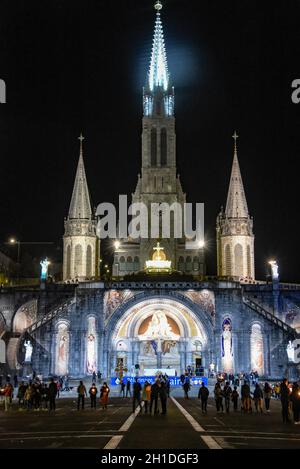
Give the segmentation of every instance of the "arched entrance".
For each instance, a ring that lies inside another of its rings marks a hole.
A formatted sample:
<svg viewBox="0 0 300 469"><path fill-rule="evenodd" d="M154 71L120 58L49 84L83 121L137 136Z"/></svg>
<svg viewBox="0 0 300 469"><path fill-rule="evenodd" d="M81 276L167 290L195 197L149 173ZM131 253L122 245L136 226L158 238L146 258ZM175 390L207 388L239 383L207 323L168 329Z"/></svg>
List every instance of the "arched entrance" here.
<svg viewBox="0 0 300 469"><path fill-rule="evenodd" d="M134 374L138 364L139 368L139 374L143 375L149 370L166 369L175 370L178 376L189 366L194 367L199 366L208 367L209 361L209 345L207 329L194 311L182 302L168 298L151 298L138 302L124 311L117 321L111 332L108 343L108 366L107 372L108 376L115 376L122 367L127 374Z"/></svg>

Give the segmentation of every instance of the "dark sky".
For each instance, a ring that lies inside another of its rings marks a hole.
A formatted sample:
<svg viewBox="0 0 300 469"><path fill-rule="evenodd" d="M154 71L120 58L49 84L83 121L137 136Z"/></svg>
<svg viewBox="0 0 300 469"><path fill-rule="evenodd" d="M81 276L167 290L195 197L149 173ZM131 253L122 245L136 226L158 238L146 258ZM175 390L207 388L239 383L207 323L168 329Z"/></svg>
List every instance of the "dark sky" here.
<svg viewBox="0 0 300 469"><path fill-rule="evenodd" d="M116 202L119 194L130 194L134 191L141 162L140 141L142 109L142 91L149 63L155 15L152 0L106 0L59 1L3 0L1 4L0 31L0 77L7 82L7 105L0 104L0 157L1 161L0 208L0 239L3 243L12 233L24 241L61 241L64 217L68 211L78 158L78 136L82 129L86 138L84 148L87 176L94 206L103 201ZM165 0L162 14L169 65L176 92L177 144L178 171L189 202L205 202L208 273L215 274L215 219L221 205L225 206L233 154L233 142L231 136L236 128L239 135L239 157L249 208L254 220L257 278L265 278L267 260L271 257L278 259L282 280L300 282L298 217L299 209L300 107L291 102L291 82L300 76L300 2L291 0L273 2L250 0Z"/></svg>

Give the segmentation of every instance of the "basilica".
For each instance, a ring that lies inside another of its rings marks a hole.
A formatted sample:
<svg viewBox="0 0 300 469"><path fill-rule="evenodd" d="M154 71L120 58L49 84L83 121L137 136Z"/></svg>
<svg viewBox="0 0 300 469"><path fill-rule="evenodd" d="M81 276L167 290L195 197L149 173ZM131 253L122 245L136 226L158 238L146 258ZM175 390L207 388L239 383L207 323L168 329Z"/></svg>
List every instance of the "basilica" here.
<svg viewBox="0 0 300 469"><path fill-rule="evenodd" d="M121 376L152 376L163 369L171 376L178 376L190 366L196 376L206 376L218 372L244 372L257 371L260 376L270 379L293 378L299 374L300 285L280 283L275 261L272 266L272 282L259 281L255 275L254 221L249 212L239 164L237 136L236 131L233 136L232 166L226 204L216 218L217 267L214 276L206 276L204 240L192 249L187 248L186 237L133 238L129 236L117 236L115 246L111 281L103 281L99 275L101 245L97 232L97 216L91 205L84 163L84 137L80 137L79 158L69 212L65 220L63 239L63 281L56 283L41 282L39 287L7 287L0 291L0 365L5 372L16 373L23 377L30 376L34 370L44 376L69 376L76 379L100 371L105 378L112 381ZM150 64L142 97L143 110L141 156L141 170L132 198L133 203L141 202L147 207L154 203L183 206L187 200L176 167L175 90L169 74L162 19L162 4L158 0L155 5L155 24Z"/></svg>

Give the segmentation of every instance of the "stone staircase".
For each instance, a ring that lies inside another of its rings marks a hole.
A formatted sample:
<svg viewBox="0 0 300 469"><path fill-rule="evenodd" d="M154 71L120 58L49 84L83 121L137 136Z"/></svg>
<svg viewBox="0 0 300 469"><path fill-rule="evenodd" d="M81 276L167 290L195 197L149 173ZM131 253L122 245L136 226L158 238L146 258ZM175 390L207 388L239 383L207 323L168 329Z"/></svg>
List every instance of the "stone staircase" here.
<svg viewBox="0 0 300 469"><path fill-rule="evenodd" d="M296 338L298 335L295 329L290 326L278 318L273 314L268 311L260 305L249 298L244 296L243 299L243 303L257 313L278 326L279 327L285 332L289 334L291 337Z"/></svg>
<svg viewBox="0 0 300 469"><path fill-rule="evenodd" d="M22 335L26 333L30 335L34 334L34 333L38 329L54 319L55 318L66 312L71 306L75 304L76 300L74 296L56 307L51 309L45 315L23 331Z"/></svg>

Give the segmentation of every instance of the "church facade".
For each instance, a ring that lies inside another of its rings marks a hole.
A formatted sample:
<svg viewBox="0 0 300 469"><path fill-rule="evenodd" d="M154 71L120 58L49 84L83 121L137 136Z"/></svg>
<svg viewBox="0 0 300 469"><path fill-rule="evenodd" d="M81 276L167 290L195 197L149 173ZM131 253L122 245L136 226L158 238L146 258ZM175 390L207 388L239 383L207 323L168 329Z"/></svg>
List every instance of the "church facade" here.
<svg viewBox="0 0 300 469"><path fill-rule="evenodd" d="M255 266L253 220L249 213L238 159L237 136L235 132L232 170L226 207L217 217L216 234L218 259L217 277L205 277L205 247L203 243L193 249L187 249L185 236L179 239L172 235L168 238L144 239L118 238L114 256L112 282L103 282L98 278L100 250L96 229L97 220L91 206L83 155L83 136L80 137L79 159L70 207L65 223L63 262L63 282L59 284L42 283L40 288L5 288L0 293L0 366L12 372L16 370L24 377L34 370L43 375L68 375L77 379L98 371L107 379L123 375L144 375L151 370L168 370L179 375L190 367L200 374L208 375L212 372L247 372L254 370L266 378L280 379L286 374L291 377L299 373L295 344L300 331L300 286L282 284L275 278L268 284L255 280ZM162 4L158 1L155 5L156 16L150 66L143 94L142 167L131 202L141 202L148 207L154 203L178 204L182 206L187 201L176 168L176 147L174 90L169 76L161 15ZM163 275L153 274L146 269L148 260L171 266Z"/></svg>

